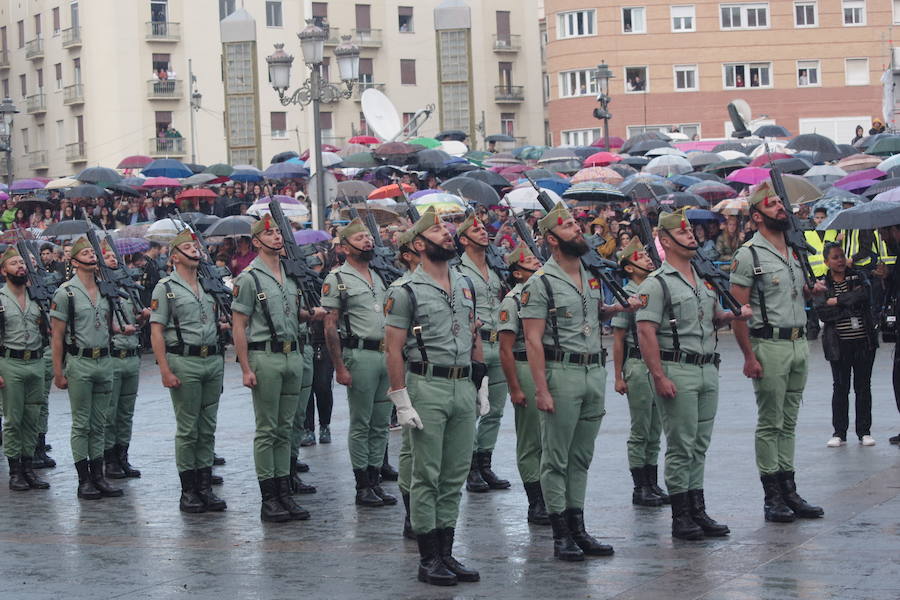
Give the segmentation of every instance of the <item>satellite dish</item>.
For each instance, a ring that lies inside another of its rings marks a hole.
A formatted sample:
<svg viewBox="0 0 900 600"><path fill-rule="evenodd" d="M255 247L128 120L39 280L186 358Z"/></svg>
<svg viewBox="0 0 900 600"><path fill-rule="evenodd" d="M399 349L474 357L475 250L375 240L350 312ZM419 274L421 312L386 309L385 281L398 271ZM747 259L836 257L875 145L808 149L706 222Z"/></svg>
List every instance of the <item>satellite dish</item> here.
<svg viewBox="0 0 900 600"><path fill-rule="evenodd" d="M728 104L727 109L735 131L732 133L732 137L739 138L749 137L752 134L747 125L752 121L752 113L749 105L744 99L736 99Z"/></svg>
<svg viewBox="0 0 900 600"><path fill-rule="evenodd" d="M366 120L367 125L382 139L390 141L400 134L403 129L403 125L400 116L395 107L388 97L378 90L370 87L362 93L361 100L362 111Z"/></svg>
<svg viewBox="0 0 900 600"><path fill-rule="evenodd" d="M324 188L326 197L324 203L326 208L337 199L338 193L337 180L334 174L327 170L320 173L316 173L311 176L307 186L308 195L311 205L317 204L317 186L316 178L321 176L324 177Z"/></svg>

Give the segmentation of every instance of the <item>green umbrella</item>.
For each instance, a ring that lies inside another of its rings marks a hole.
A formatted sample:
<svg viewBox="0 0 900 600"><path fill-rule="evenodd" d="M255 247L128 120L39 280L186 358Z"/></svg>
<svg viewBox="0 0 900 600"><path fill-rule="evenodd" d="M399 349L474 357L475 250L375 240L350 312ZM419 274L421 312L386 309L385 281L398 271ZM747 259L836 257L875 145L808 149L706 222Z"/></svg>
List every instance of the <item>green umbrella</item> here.
<svg viewBox="0 0 900 600"><path fill-rule="evenodd" d="M428 149L433 148L441 147L441 142L436 139L428 137L418 137L411 140L407 143L421 145Z"/></svg>
<svg viewBox="0 0 900 600"><path fill-rule="evenodd" d="M513 150L514 155L523 160L536 160L540 159L548 148L547 146L526 146L520 149Z"/></svg>
<svg viewBox="0 0 900 600"><path fill-rule="evenodd" d="M866 150L868 154L888 156L900 153L900 136L886 136L879 139Z"/></svg>
<svg viewBox="0 0 900 600"><path fill-rule="evenodd" d="M222 163L216 163L206 168L203 172L216 175L218 177L226 177L231 175L234 170L234 168L230 165Z"/></svg>
<svg viewBox="0 0 900 600"><path fill-rule="evenodd" d="M353 154L343 159L341 166L349 168L370 168L378 166L380 163L374 157L371 152L362 152Z"/></svg>
<svg viewBox="0 0 900 600"><path fill-rule="evenodd" d="M478 166L483 166L483 161L492 155L491 153L483 151L479 151L473 150L464 155L464 158L470 162Z"/></svg>

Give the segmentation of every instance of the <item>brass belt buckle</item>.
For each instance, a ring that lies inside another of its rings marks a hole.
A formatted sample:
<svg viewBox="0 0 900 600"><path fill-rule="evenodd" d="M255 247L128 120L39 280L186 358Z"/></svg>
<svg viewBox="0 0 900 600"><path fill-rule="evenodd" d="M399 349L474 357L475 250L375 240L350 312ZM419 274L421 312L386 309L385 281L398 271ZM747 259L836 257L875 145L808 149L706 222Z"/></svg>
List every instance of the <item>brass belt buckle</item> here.
<svg viewBox="0 0 900 600"><path fill-rule="evenodd" d="M127 350L120 350L119 353L119 358L122 359L126 358L127 356Z"/></svg>
<svg viewBox="0 0 900 600"><path fill-rule="evenodd" d="M492 344L493 343L497 342L498 332L495 330L490 332L489 340Z"/></svg>
<svg viewBox="0 0 900 600"><path fill-rule="evenodd" d="M288 341L284 342L283 341L282 349L283 347L283 353L288 354L286 353L290 353L291 349L292 342Z"/></svg>
<svg viewBox="0 0 900 600"><path fill-rule="evenodd" d="M101 348L92 348L91 351L91 357L92 359L96 359L100 358L101 354Z"/></svg>
<svg viewBox="0 0 900 600"><path fill-rule="evenodd" d="M23 360L30 360L31 358L31 351L29 350L25 350L23 354Z"/></svg>
<svg viewBox="0 0 900 600"><path fill-rule="evenodd" d="M385 350L385 342L383 338L381 341L380 339L378 350L383 353Z"/></svg>
<svg viewBox="0 0 900 600"><path fill-rule="evenodd" d="M209 346L205 345L204 345L200 347L200 357L204 358L208 356L209 348Z"/></svg>
<svg viewBox="0 0 900 600"><path fill-rule="evenodd" d="M791 329L790 340L794 341L798 339L799 337L799 333L800 329L796 327L795 327Z"/></svg>
<svg viewBox="0 0 900 600"><path fill-rule="evenodd" d="M463 367L455 366L449 369L449 378L453 379L457 379L462 377L462 371Z"/></svg>

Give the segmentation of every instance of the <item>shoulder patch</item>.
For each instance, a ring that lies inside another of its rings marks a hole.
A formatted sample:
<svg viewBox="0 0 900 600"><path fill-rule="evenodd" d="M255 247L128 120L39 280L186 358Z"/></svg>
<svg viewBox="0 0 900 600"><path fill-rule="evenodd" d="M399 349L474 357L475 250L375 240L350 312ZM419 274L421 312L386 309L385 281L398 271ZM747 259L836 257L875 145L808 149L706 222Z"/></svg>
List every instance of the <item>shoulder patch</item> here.
<svg viewBox="0 0 900 600"><path fill-rule="evenodd" d="M714 286L708 281L704 281L704 283L707 289L710 290L714 290Z"/></svg>
<svg viewBox="0 0 900 600"><path fill-rule="evenodd" d="M528 303L530 296L530 292L525 290L522 294L521 299L521 303L524 307Z"/></svg>
<svg viewBox="0 0 900 600"><path fill-rule="evenodd" d="M157 299L152 299L150 308L154 311L158 310L159 306L159 300Z"/></svg>
<svg viewBox="0 0 900 600"><path fill-rule="evenodd" d="M394 303L394 298L391 296L386 299L384 306L384 314L386 315L391 313Z"/></svg>
<svg viewBox="0 0 900 600"><path fill-rule="evenodd" d="M595 278L593 278L588 281L590 289L595 289L595 290L600 288L600 284L598 280Z"/></svg>
<svg viewBox="0 0 900 600"><path fill-rule="evenodd" d="M51 305L51 310L56 310L57 308L57 304L56 302L52 302Z"/></svg>
<svg viewBox="0 0 900 600"><path fill-rule="evenodd" d="M467 286L463 288L463 294L465 298L471 300L472 298L472 293L471 289Z"/></svg>
<svg viewBox="0 0 900 600"><path fill-rule="evenodd" d="M642 307L647 307L648 305L649 299L649 295L647 294L640 294L639 297L641 304Z"/></svg>
<svg viewBox="0 0 900 600"><path fill-rule="evenodd" d="M732 259L731 268L730 266L731 271L735 271L738 267L738 260L735 258Z"/></svg>
<svg viewBox="0 0 900 600"><path fill-rule="evenodd" d="M233 284L232 291L234 297L237 297L239 294L240 286L236 284Z"/></svg>
<svg viewBox="0 0 900 600"><path fill-rule="evenodd" d="M508 322L509 320L509 315L508 311L504 310L501 310L499 314L499 318L500 322Z"/></svg>
<svg viewBox="0 0 900 600"><path fill-rule="evenodd" d="M322 295L327 295L330 293L330 289L331 287L329 283L324 283L322 289Z"/></svg>

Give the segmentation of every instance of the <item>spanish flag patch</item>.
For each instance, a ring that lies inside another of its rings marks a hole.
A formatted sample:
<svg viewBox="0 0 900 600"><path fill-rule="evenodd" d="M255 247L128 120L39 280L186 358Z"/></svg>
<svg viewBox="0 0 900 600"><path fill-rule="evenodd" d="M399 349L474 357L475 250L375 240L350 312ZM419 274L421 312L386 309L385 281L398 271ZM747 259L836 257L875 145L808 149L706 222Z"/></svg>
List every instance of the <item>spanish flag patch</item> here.
<svg viewBox="0 0 900 600"><path fill-rule="evenodd" d="M599 289L600 287L599 281L595 278L593 278L588 281L590 289Z"/></svg>
<svg viewBox="0 0 900 600"><path fill-rule="evenodd" d="M328 295L330 291L330 284L326 283L324 283L322 289L322 295Z"/></svg>
<svg viewBox="0 0 900 600"><path fill-rule="evenodd" d="M233 289L232 292L234 297L237 297L239 294L239 285L233 285Z"/></svg>
<svg viewBox="0 0 900 600"><path fill-rule="evenodd" d="M463 294L466 299L471 300L472 300L473 297L471 289L467 287L463 287Z"/></svg>
<svg viewBox="0 0 900 600"><path fill-rule="evenodd" d="M527 305L528 302L530 297L530 292L525 290L522 294L521 299L521 305L523 306Z"/></svg>
<svg viewBox="0 0 900 600"><path fill-rule="evenodd" d="M155 311L158 310L159 304L159 300L157 299L152 299L151 302L151 310Z"/></svg>
<svg viewBox="0 0 900 600"><path fill-rule="evenodd" d="M384 306L384 314L386 315L390 313L391 313L394 303L394 297L390 297L386 299Z"/></svg>
<svg viewBox="0 0 900 600"><path fill-rule="evenodd" d="M710 283L711 282L705 281L705 286L710 290L714 290L714 286Z"/></svg>
<svg viewBox="0 0 900 600"><path fill-rule="evenodd" d="M647 307L649 299L649 295L645 294L640 294L639 297L641 304L642 307Z"/></svg>
<svg viewBox="0 0 900 600"><path fill-rule="evenodd" d="M500 322L508 322L509 318L509 312L505 310L501 310L499 314L499 318Z"/></svg>

